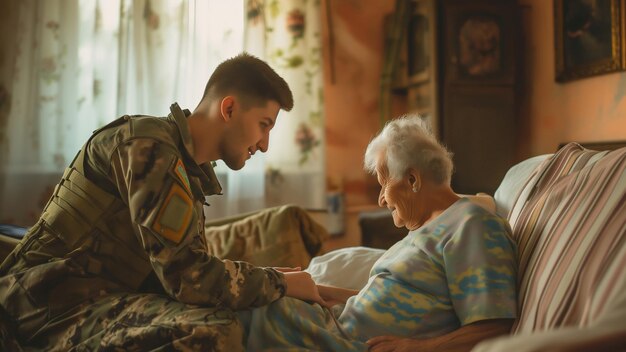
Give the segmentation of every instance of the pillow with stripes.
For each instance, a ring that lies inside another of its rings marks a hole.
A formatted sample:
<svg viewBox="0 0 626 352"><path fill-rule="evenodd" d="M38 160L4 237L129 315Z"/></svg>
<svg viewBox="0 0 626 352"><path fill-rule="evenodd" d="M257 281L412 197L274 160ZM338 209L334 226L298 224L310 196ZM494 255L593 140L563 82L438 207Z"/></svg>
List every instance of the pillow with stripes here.
<svg viewBox="0 0 626 352"><path fill-rule="evenodd" d="M623 278L626 264L626 147L611 152L587 150L574 142L565 146L538 167L523 188L513 206L509 216L514 238L518 244L519 258L519 317L513 329L514 333L521 334L563 327L586 327L603 323L603 319L619 311L626 322L626 282Z"/></svg>

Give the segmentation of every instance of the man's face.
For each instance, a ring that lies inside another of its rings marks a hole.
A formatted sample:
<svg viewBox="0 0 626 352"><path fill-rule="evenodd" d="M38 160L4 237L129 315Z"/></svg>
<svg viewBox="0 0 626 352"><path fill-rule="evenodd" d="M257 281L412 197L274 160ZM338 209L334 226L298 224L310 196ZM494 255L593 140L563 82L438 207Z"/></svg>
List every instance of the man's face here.
<svg viewBox="0 0 626 352"><path fill-rule="evenodd" d="M280 106L277 102L270 100L263 106L252 107L246 110L241 109L241 104L235 103L232 110L224 136L220 145L220 154L225 164L232 170L238 170L242 168L247 160L258 151L267 152L269 145L269 135L270 131L275 125Z"/></svg>

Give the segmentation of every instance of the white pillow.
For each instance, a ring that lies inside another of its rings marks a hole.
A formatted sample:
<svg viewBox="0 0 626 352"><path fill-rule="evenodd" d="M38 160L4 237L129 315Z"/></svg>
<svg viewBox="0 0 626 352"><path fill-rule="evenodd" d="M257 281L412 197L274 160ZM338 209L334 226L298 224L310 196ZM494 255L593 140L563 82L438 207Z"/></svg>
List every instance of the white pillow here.
<svg viewBox="0 0 626 352"><path fill-rule="evenodd" d="M544 154L527 159L511 167L507 172L496 191L494 195L496 206L496 214L506 219L519 193L529 177L536 168L552 154Z"/></svg>
<svg viewBox="0 0 626 352"><path fill-rule="evenodd" d="M364 247L348 247L335 250L313 258L305 271L311 274L314 281L318 284L340 287L356 290L360 290L368 281L370 269L386 250Z"/></svg>

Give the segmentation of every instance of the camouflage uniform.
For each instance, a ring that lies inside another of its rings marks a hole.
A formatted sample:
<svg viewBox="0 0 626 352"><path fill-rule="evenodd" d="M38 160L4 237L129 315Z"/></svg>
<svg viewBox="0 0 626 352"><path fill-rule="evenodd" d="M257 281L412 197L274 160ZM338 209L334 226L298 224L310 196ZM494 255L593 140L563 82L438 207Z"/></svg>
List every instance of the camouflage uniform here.
<svg viewBox="0 0 626 352"><path fill-rule="evenodd" d="M273 269L256 267L244 262L221 260L208 254L205 236L203 207L206 195L217 194L222 191L210 164L197 165L193 159L193 147L184 112L174 103L169 117L125 116L95 132L66 171L38 221L0 267L0 306L13 322L20 340L24 345L55 350L89 350L101 348L108 350L242 350L242 331L233 311L267 304L283 296L286 289L283 275Z"/></svg>

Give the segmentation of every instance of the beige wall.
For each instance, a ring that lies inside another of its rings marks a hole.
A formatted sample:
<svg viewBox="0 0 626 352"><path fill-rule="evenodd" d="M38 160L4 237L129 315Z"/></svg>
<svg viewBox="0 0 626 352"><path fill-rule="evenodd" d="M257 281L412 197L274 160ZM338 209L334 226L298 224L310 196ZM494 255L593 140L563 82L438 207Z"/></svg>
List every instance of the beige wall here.
<svg viewBox="0 0 626 352"><path fill-rule="evenodd" d="M524 94L521 114L520 143L520 157L553 152L560 142L573 141L587 142L591 141L626 140L626 73L613 73L580 80L571 81L563 84L555 82L553 19L553 1L539 0L519 0L522 6L525 46L523 61L524 65Z"/></svg>
<svg viewBox="0 0 626 352"><path fill-rule="evenodd" d="M330 182L342 182L348 208L375 203L378 189L374 179L366 175L362 167L363 154L368 143L380 128L378 107L380 78L383 56L384 36L382 31L384 16L394 11L394 1L366 0L341 0L339 1L322 1L322 6L330 6L330 19L323 15L324 81L324 90L326 125L326 172Z"/></svg>
<svg viewBox="0 0 626 352"><path fill-rule="evenodd" d="M361 245L358 217L361 211L378 209L376 204L379 187L375 178L366 174L363 170L363 154L368 143L380 128L380 122L378 106L380 90L380 78L384 53L383 21L386 14L393 13L394 1L369 0L348 0L330 1L322 0L322 7L332 13L328 18L323 10L322 21L323 50L324 58L324 91L326 126L326 173L330 184L340 183L345 195L346 212L344 217L345 221L345 230L343 234L325 243L325 250L343 247Z"/></svg>

